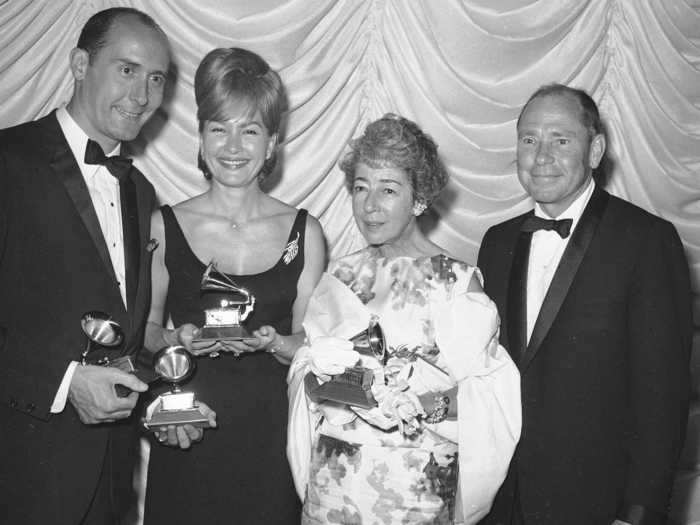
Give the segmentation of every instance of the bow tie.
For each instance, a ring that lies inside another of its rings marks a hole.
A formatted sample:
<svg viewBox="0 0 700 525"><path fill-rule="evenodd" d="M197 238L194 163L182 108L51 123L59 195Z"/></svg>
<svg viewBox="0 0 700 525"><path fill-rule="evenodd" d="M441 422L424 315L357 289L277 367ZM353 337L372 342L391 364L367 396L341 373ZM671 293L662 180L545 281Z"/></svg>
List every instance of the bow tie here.
<svg viewBox="0 0 700 525"><path fill-rule="evenodd" d="M521 231L526 232L534 232L540 230L552 230L557 232L561 238L566 238L569 236L571 227L574 219L564 219L558 220L550 219L546 219L532 215L527 218L523 223L521 227Z"/></svg>
<svg viewBox="0 0 700 525"><path fill-rule="evenodd" d="M86 164L97 164L104 165L110 173L120 181L120 182L128 176L132 163L132 159L118 155L107 157L99 144L89 138L87 145L84 160Z"/></svg>

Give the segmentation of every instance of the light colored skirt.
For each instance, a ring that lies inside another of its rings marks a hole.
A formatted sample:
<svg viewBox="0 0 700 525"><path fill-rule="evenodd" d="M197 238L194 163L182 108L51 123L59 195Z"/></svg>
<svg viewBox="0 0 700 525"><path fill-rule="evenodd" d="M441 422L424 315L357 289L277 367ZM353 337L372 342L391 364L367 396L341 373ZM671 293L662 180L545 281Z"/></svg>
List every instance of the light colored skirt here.
<svg viewBox="0 0 700 525"><path fill-rule="evenodd" d="M346 525L395 524L454 524L454 511L458 480L457 445L451 442L442 443L429 450L418 448L353 444L321 434L312 453L310 478L302 514L302 525L337 523Z"/></svg>

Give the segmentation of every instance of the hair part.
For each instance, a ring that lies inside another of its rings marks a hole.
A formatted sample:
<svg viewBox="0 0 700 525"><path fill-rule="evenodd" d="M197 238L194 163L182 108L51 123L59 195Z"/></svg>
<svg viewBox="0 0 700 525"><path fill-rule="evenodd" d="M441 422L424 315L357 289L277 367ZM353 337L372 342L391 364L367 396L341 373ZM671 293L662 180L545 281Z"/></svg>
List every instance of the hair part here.
<svg viewBox="0 0 700 525"><path fill-rule="evenodd" d="M249 116L259 111L262 119L262 123L270 135L280 135L281 120L286 107L286 94L280 77L263 58L253 52L240 48L218 48L209 52L203 59L197 69L195 76L195 95L200 134L206 121L224 122L235 116L231 112L234 107L239 110L242 104ZM276 147L270 158L265 161L258 180L260 182L272 172L276 165ZM208 180L211 176L200 154L198 158L198 165Z"/></svg>
<svg viewBox="0 0 700 525"><path fill-rule="evenodd" d="M401 168L407 173L413 193L413 201L429 207L447 184L448 174L438 155L438 147L429 135L425 134L416 123L393 113L388 113L367 126L362 136L350 142L350 151L346 153L339 164L340 169L345 173L347 185L351 188L354 182L357 165L362 163L376 169L385 168Z"/></svg>
<svg viewBox="0 0 700 525"><path fill-rule="evenodd" d="M133 16L141 23L157 32L167 41L167 37L165 33L152 17L136 9L128 7L116 7L97 12L91 17L82 28L76 47L88 52L90 64L100 49L104 47L107 43L109 32L115 22L124 17Z"/></svg>

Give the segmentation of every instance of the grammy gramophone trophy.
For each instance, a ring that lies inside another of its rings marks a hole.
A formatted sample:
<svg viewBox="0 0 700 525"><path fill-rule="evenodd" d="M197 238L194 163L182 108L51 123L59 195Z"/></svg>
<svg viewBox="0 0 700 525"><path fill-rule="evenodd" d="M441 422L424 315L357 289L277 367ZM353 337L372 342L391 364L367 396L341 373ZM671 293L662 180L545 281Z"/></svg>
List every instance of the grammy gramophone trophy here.
<svg viewBox="0 0 700 525"><path fill-rule="evenodd" d="M188 424L199 427L209 427L209 420L201 412L196 402L194 392L188 392L182 391L179 385L190 377L195 367L195 362L191 354L182 346L176 345L160 349L154 356L154 370L159 377L171 385L171 391L161 395L148 407L146 415L141 421L146 429L156 429L163 426Z"/></svg>
<svg viewBox="0 0 700 525"><path fill-rule="evenodd" d="M202 278L200 290L205 303L210 306L204 309L205 317L205 323L195 341L228 341L243 340L251 336L241 324L253 310L255 303L255 297L246 289L239 286L226 275L218 271L213 261L207 267Z"/></svg>
<svg viewBox="0 0 700 525"><path fill-rule="evenodd" d="M332 376L330 381L320 384L313 373L309 372L304 378L306 392L311 400L317 402L327 400L369 409L378 405L371 391L374 375L372 369L357 365L346 369L344 373ZM381 365L385 365L387 356L385 339L382 329L376 319L372 318L367 329L362 331L350 339L353 344L353 349L362 355L375 357Z"/></svg>
<svg viewBox="0 0 700 525"><path fill-rule="evenodd" d="M124 349L120 354L113 356L98 350L113 350L124 342L124 334L119 324L106 313L99 311L90 311L83 314L80 321L82 329L87 338L86 346L81 355L81 364L97 365L114 367L128 373L132 373L145 382L151 382L154 378L152 372L137 366L132 356L125 354ZM115 385L118 396L124 397L131 393L130 389L122 385Z"/></svg>

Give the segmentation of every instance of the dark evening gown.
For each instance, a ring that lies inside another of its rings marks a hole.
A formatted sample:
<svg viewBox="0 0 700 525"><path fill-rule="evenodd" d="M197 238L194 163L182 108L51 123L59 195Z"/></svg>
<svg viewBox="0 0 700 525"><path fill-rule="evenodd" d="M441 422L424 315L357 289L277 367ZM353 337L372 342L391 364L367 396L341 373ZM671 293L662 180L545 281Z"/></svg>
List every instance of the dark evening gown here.
<svg viewBox="0 0 700 525"><path fill-rule="evenodd" d="M300 522L300 504L295 492L285 451L287 419L286 367L263 351L239 356L224 352L219 358L201 357L196 359L197 370L182 390L194 391L197 397L216 411L218 429L206 431L203 440L185 451L152 443L145 506L145 525L192 523L254 525L290 524ZM251 275L228 275L240 286L247 288L256 298L254 310L243 323L250 332L262 325L272 325L281 334L291 334L292 307L296 297L297 282L304 265L304 236L307 211L299 210L286 246L276 264L266 271ZM165 306L176 327L184 323L204 325L203 300L200 296L200 281L206 266L191 250L171 208L162 207L166 240L165 262L171 279Z"/></svg>

